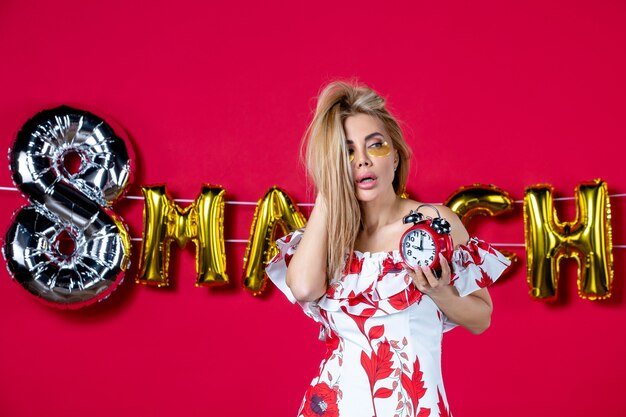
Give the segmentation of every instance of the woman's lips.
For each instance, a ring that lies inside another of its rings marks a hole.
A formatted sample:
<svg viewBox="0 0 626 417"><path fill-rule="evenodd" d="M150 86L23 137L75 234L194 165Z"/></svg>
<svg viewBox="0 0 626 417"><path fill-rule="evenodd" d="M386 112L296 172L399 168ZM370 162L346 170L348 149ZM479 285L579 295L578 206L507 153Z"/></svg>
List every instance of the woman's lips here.
<svg viewBox="0 0 626 417"><path fill-rule="evenodd" d="M356 182L356 184L357 188L361 189L366 190L370 189L376 186L377 182L377 178L373 176L371 177L366 177Z"/></svg>

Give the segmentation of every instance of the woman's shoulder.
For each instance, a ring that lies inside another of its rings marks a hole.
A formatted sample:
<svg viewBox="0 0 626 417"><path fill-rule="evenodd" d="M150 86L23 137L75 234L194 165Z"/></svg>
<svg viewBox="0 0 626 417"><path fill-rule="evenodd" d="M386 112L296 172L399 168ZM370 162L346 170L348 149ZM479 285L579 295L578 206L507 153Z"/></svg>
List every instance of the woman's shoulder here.
<svg viewBox="0 0 626 417"><path fill-rule="evenodd" d="M407 198L403 201L402 206L403 210L408 214L410 210L415 210L419 208L419 212L429 217L435 217L439 215L447 220L451 226L454 245L465 244L469 239L469 235L459 217L455 212L445 205L441 204L436 204L424 203Z"/></svg>
<svg viewBox="0 0 626 417"><path fill-rule="evenodd" d="M426 216L431 217L436 217L438 214L445 218L449 221L455 221L459 219L457 215L448 207L442 204L438 204L426 203L414 200L407 198L403 198L401 204L401 210L407 214L412 210L414 211L417 210Z"/></svg>

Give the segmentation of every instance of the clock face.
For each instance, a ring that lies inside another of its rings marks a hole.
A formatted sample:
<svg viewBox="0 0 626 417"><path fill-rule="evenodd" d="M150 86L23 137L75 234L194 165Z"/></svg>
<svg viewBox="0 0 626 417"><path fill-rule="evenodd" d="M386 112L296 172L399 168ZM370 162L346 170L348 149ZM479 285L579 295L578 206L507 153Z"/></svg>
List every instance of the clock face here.
<svg viewBox="0 0 626 417"><path fill-rule="evenodd" d="M403 237L402 242L402 253L403 257L409 266L413 267L420 266L429 266L434 262L436 253L437 252L435 242L431 234L424 230L420 229L409 230Z"/></svg>

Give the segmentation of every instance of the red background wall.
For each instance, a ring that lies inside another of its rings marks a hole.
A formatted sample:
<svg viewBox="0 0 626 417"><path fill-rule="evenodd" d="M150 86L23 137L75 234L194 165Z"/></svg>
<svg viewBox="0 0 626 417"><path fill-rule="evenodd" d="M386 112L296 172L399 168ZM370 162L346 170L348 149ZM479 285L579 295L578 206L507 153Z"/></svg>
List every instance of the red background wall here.
<svg viewBox="0 0 626 417"><path fill-rule="evenodd" d="M607 181L612 195L626 193L623 164L626 147L626 6L623 1L501 2L352 2L229 2L29 1L3 0L0 5L0 144L7 150L22 124L38 111L65 103L115 120L127 130L135 150L137 170L130 194L139 196L141 184L165 183L175 198L194 198L204 182L223 185L230 201L257 201L272 184L282 186L298 203L312 202L312 194L296 154L320 86L333 79L356 77L380 91L403 123L416 156L408 190L422 201L441 202L461 185L494 182L520 201L526 186L543 182L553 183L559 196L571 197L577 183L599 177ZM324 351L315 325L273 288L257 299L241 289L243 243L226 243L231 285L225 288L194 288L194 247L172 251L172 288L158 289L133 284L140 244L134 242L133 268L122 286L106 301L78 311L62 311L43 306L1 271L0 284L0 416L148 415L153 416L293 416ZM491 329L476 338L460 328L445 336L443 371L452 409L456 416L553 416L625 416L624 388L626 336L624 299L626 198L612 198L615 266L615 283L610 301L594 302L578 299L575 289L576 272L570 263L562 278L560 299L553 303L532 301L526 292L524 248L499 246L517 252L521 262L491 290L496 305ZM521 203L504 218L474 220L469 230L494 243L524 243ZM248 239L254 207L226 205L226 239ZM135 237L141 237L142 202L126 200L115 206ZM1 191L0 219L7 221L24 200L17 192ZM560 204L561 217L572 219L575 213L573 200ZM0 169L0 185L11 186L10 172Z"/></svg>

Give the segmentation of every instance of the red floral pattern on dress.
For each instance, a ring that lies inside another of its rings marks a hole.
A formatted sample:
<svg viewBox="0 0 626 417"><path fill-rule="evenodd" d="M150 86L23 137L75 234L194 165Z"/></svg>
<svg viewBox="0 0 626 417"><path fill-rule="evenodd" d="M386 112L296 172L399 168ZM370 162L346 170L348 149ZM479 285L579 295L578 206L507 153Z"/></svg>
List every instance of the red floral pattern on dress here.
<svg viewBox="0 0 626 417"><path fill-rule="evenodd" d="M379 279L390 273L399 273L405 269L402 261L395 262L392 251L384 260L382 264L382 270L380 276L379 274Z"/></svg>
<svg viewBox="0 0 626 417"><path fill-rule="evenodd" d="M373 311L368 314L370 315L354 315L349 313L345 307L341 307L345 314L352 319L356 323L357 327L363 335L365 335L365 331L364 329L365 323L370 316L373 315Z"/></svg>
<svg viewBox="0 0 626 417"><path fill-rule="evenodd" d="M343 274L345 275L354 274L358 274L361 272L363 264L364 259L362 258L357 257L355 253L353 252L349 258L345 268L344 269Z"/></svg>
<svg viewBox="0 0 626 417"><path fill-rule="evenodd" d="M286 254L284 257L285 263L287 267L288 267L291 260L293 256L293 254Z"/></svg>
<svg viewBox="0 0 626 417"><path fill-rule="evenodd" d="M305 395L299 417L339 416L450 417L440 370L441 341L442 333L454 326L431 299L418 291L403 266L398 251L373 253L354 252L348 259L341 279L329 285L326 295L316 302L300 303L307 313L322 325L321 337L326 343L327 350L318 372ZM493 283L510 264L506 258L487 244L472 237L467 244L456 249L452 258L452 283L462 297ZM280 253L269 263L266 272L281 290L294 299L285 283L287 265L303 233L297 230L287 241L276 242Z"/></svg>
<svg viewBox="0 0 626 417"><path fill-rule="evenodd" d="M305 394L305 401L301 412L304 417L338 417L339 413L337 405L337 392L328 386L329 385L323 382L310 387Z"/></svg>
<svg viewBox="0 0 626 417"><path fill-rule="evenodd" d="M416 357L412 367L412 371L410 374L407 372L402 374L401 380L402 386L407 392L412 404L413 410L417 410L419 404L419 400L425 395L426 391L425 384L423 380L423 373L420 368L419 358Z"/></svg>
<svg viewBox="0 0 626 417"><path fill-rule="evenodd" d="M442 417L451 417L451 414L450 414L448 409L439 389L438 387L437 391L438 397L438 404L439 416Z"/></svg>
<svg viewBox="0 0 626 417"><path fill-rule="evenodd" d="M335 352L339 346L340 340L335 333L331 331L327 331L326 338L326 344L327 352L326 350L325 360L329 360Z"/></svg>
<svg viewBox="0 0 626 417"><path fill-rule="evenodd" d="M361 352L361 364L368 378L372 392L377 382L386 378L392 373L392 355L390 350L390 346L388 342L383 342L378 345L377 352L372 352L370 356L364 351Z"/></svg>
<svg viewBox="0 0 626 417"><path fill-rule="evenodd" d="M418 303L421 301L423 294L413 286L412 290L408 291L405 293L399 293L389 298L388 301L396 310L402 310L408 307L414 303Z"/></svg>
<svg viewBox="0 0 626 417"><path fill-rule="evenodd" d="M486 272L482 271L482 276L480 280L478 279L475 280L476 284L481 288L485 288L493 283L493 281L489 275Z"/></svg>

